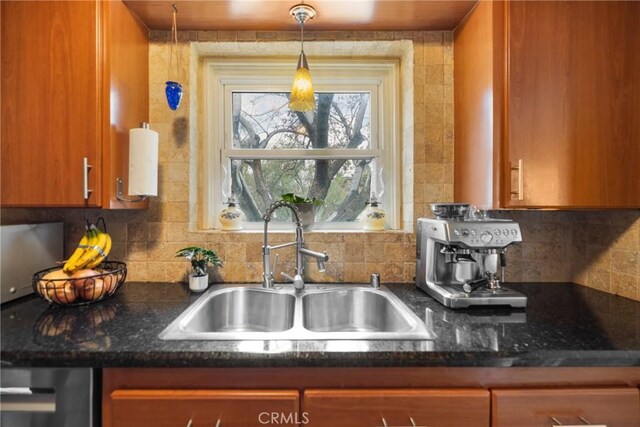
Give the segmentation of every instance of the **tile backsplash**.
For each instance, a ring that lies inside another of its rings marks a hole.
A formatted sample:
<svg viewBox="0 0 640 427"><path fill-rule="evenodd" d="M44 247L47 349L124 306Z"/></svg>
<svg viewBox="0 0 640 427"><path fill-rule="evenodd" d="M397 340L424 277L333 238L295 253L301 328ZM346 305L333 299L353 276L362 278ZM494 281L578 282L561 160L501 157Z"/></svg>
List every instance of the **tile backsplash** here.
<svg viewBox="0 0 640 427"><path fill-rule="evenodd" d="M1 209L1 223L11 223L62 220L67 224L67 253L72 251L80 237L85 217L105 216L113 239L112 258L127 261L130 281L185 281L187 262L173 257L176 250L190 244L202 244L215 249L225 261L224 267L215 271L215 280L229 282L258 282L261 278L262 267L261 256L262 233L193 232L189 192L191 156L195 155L186 136L190 128L190 108L194 101L187 89L179 111L168 110L164 97L164 83L174 72L186 88L190 77L190 42L221 42L254 43L298 40L298 32L266 32L195 31L180 33L178 71L167 70L170 45L167 32L150 32L150 124L160 135L160 170L159 197L152 200L147 211L115 211L68 209ZM507 280L514 281L574 282L640 301L640 210L603 212L507 211L496 214L520 221L525 242L508 250ZM453 197L453 38L451 32L305 32L305 40L339 41L374 40L411 40L413 44L414 123L413 170L413 218L430 216L429 203L435 201L451 201ZM377 233L312 232L304 235L311 249L327 251L331 257L325 273L316 272L314 262L308 265L308 275L314 281L347 282L368 282L370 273L379 272L383 281L414 283L415 233L392 231ZM278 269L291 271L294 260L291 252L283 251ZM273 242L291 240L291 233L274 233Z"/></svg>

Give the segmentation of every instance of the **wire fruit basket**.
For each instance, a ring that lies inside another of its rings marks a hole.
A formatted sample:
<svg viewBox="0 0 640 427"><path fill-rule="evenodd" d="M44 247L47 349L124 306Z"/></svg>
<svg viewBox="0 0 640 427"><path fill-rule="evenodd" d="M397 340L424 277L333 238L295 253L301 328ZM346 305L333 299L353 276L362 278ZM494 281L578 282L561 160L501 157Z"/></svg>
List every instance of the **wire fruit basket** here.
<svg viewBox="0 0 640 427"><path fill-rule="evenodd" d="M127 273L126 263L107 260L92 270L81 270L79 274L68 276L64 274L59 266L46 269L35 273L32 280L33 289L38 295L49 303L64 306L72 306L88 304L99 301L114 293L125 281Z"/></svg>

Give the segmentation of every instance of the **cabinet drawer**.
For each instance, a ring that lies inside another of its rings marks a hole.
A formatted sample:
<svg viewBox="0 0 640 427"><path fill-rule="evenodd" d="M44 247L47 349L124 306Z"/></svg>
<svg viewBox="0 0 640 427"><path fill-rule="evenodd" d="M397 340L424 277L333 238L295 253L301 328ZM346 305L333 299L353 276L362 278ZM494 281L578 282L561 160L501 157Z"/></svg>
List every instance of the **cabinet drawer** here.
<svg viewBox="0 0 640 427"><path fill-rule="evenodd" d="M490 396L488 391L472 389L412 389L402 390L396 389L362 390L325 389L321 390L308 390L304 392L302 412L308 420L307 426L312 427L325 426L329 427L344 426L354 427L395 426L442 427L485 427L489 425Z"/></svg>
<svg viewBox="0 0 640 427"><path fill-rule="evenodd" d="M588 423L613 427L636 427L640 425L640 398L638 390L633 388L594 388L592 389L526 389L492 390L492 427L547 427L559 424L553 422L552 417L564 425L580 425Z"/></svg>
<svg viewBox="0 0 640 427"><path fill-rule="evenodd" d="M283 426L295 426L300 419L298 414L299 404L299 392L294 390L116 390L111 393L111 415L105 414L105 427L229 427L240 427L261 426L276 423Z"/></svg>

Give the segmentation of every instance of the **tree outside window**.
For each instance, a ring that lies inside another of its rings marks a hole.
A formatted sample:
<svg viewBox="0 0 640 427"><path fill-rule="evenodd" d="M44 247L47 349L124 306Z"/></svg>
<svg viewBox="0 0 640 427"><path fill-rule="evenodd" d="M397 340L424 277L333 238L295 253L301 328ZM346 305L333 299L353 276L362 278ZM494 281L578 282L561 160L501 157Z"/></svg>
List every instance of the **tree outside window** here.
<svg viewBox="0 0 640 427"><path fill-rule="evenodd" d="M309 198L321 199L325 203L316 210L316 222L354 222L365 208L370 196L372 158L348 158L349 154L342 155L339 150L361 150L366 154L371 145L371 109L369 93L317 93L317 109L310 112L293 112L288 109L288 93L278 93L234 92L232 96L233 147L237 150L262 150L278 157L242 159L231 159L231 187L249 221L260 221L265 209L283 194L294 193ZM328 158L313 158L321 149L333 152ZM277 212L279 220L290 220L290 211ZM301 159L297 150L307 150L307 154Z"/></svg>

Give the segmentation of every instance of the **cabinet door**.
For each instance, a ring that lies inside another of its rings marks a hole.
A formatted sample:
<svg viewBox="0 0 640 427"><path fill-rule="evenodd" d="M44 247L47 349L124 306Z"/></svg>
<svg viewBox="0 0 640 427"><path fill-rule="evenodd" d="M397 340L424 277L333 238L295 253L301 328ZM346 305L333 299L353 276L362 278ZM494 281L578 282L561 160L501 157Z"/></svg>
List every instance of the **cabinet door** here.
<svg viewBox="0 0 640 427"><path fill-rule="evenodd" d="M284 426L294 426L299 424L299 392L294 390L123 390L114 390L110 396L110 409L105 411L103 423L105 427L242 427L261 426L267 424L276 424Z"/></svg>
<svg viewBox="0 0 640 427"><path fill-rule="evenodd" d="M640 81L640 61L638 53L640 34L637 29L640 18L640 3L619 1L604 2L543 1L539 2L508 2L507 7L508 67L507 90L507 133L508 155L503 170L513 192L523 191L520 198L506 194L506 205L528 207L583 207L628 208L640 206ZM522 160L522 170L510 170Z"/></svg>
<svg viewBox="0 0 640 427"><path fill-rule="evenodd" d="M491 394L492 408L492 427L547 427L557 425L581 425L587 423L612 427L634 427L640 425L640 403L638 390L633 388L598 388L594 389L534 389L492 390Z"/></svg>
<svg viewBox="0 0 640 427"><path fill-rule="evenodd" d="M94 191L88 198L87 206L98 206L100 202L100 146L101 136L98 121L100 110L99 100L98 35L99 7L96 1L71 2L59 1L26 2L18 1L1 3L1 43L2 61L1 74L2 112L1 151L2 157L0 203L4 206L85 206L84 188L85 172L83 157L92 167L87 175L88 187Z"/></svg>
<svg viewBox="0 0 640 427"><path fill-rule="evenodd" d="M328 390L306 390L303 397L302 414L308 421L308 427L329 427L344 426L355 427L394 426L443 427L474 427L489 426L489 394L487 390L465 389L440 389L428 390L422 389L400 390L394 389L366 390Z"/></svg>

